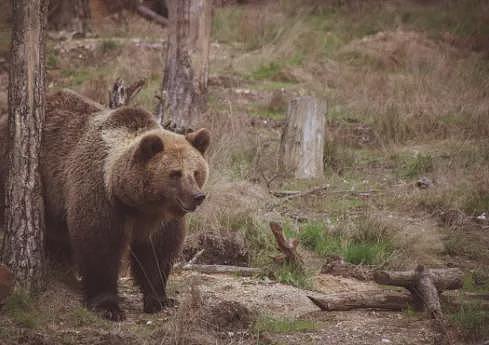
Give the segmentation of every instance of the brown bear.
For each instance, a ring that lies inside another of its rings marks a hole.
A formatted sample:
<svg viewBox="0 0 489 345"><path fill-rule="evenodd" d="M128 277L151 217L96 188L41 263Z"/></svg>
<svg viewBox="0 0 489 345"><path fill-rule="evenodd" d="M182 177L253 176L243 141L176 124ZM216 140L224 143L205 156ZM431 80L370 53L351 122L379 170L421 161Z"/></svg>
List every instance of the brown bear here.
<svg viewBox="0 0 489 345"><path fill-rule="evenodd" d="M42 141L40 165L45 203L47 248L50 253L71 247L74 260L82 277L82 283L88 306L112 321L124 319L124 314L119 306L117 284L122 255L129 249L132 273L143 294L144 312L156 312L171 302L165 294L166 283L174 259L181 247L185 231L184 216L202 203L206 196L201 189L207 180L208 166L203 156L210 142L209 130L201 129L184 136L163 129L153 115L141 109L130 107L108 110L97 107L75 112L53 106L59 98L52 97L48 104ZM0 137L6 136L8 132L4 120L0 129ZM0 166L6 165L6 154L0 157ZM0 184L5 183L5 173L1 173Z"/></svg>

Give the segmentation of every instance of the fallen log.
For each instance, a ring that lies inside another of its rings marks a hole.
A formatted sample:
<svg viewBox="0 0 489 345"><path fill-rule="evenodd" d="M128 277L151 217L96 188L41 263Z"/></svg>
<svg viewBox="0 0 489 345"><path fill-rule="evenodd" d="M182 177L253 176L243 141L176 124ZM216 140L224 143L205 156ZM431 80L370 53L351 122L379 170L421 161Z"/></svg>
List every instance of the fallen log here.
<svg viewBox="0 0 489 345"><path fill-rule="evenodd" d="M463 271L457 268L449 268L445 269L430 269L427 271L432 275L434 284L438 291L459 289L463 287L463 281L464 275ZM376 271L373 275L375 281L379 284L397 286L401 286L410 289L414 288L418 279L418 274L414 271Z"/></svg>
<svg viewBox="0 0 489 345"><path fill-rule="evenodd" d="M387 285L400 286L404 287L410 291L414 299L414 304L416 308L425 310L431 317L434 321L434 327L438 334L436 341L437 344L451 344L452 342L448 329L447 322L441 308L439 293L445 290L450 290L462 288L463 284L463 272L459 269L455 268L441 269L426 269L420 265L413 271L405 271L401 272L391 271L378 271L374 272L374 279L377 283Z"/></svg>
<svg viewBox="0 0 489 345"><path fill-rule="evenodd" d="M196 271L201 273L212 274L237 274L241 276L251 276L261 274L262 270L258 268L247 267L224 265L211 265L191 264L187 264L182 266L182 270L192 271Z"/></svg>
<svg viewBox="0 0 489 345"><path fill-rule="evenodd" d="M414 302L413 296L407 292L390 291L376 291L354 292L341 293L326 295L319 297L307 296L314 304L324 311L346 311L356 309L368 309L383 310L400 311L405 309L409 306L412 306Z"/></svg>

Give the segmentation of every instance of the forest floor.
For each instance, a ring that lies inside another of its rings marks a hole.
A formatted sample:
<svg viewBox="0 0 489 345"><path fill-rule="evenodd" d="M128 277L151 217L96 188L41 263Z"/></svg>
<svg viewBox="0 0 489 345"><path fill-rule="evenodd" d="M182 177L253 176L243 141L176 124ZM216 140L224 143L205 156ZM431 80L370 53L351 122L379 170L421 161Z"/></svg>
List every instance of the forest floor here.
<svg viewBox="0 0 489 345"><path fill-rule="evenodd" d="M16 292L0 311L0 344L426 344L433 344L435 336L429 316L410 309L404 312L367 311L321 312L307 299L307 295L386 289L374 283L319 273L322 265L333 255L352 263L376 268L412 269L420 263L429 267L459 267L465 271L464 288L452 295L457 298L475 292L489 295L489 30L489 6L482 1L467 0L447 5L441 1L344 2L341 6L312 3L300 6L291 1L229 6L215 10L209 84L209 108L201 125L212 129L213 141L208 158L212 172L207 189L209 198L200 210L188 218L189 234L181 260L189 260L200 248L206 249L198 263L246 265L262 268L265 274L258 277L177 272L170 278L170 294L178 300L178 305L154 316L142 313L141 297L129 277L121 277L121 293L127 321L111 324L83 308L77 282L65 273L52 271L48 291L34 299ZM162 78L166 30L129 14L128 20L109 19L94 24L95 38L62 40L50 35L47 54L49 91L69 87L105 105L108 101L108 90L119 76L129 83L144 77L147 85L133 103L153 111ZM307 93L328 100L325 177L312 181L298 181L285 176L278 167L277 156L282 124L285 120L288 100ZM489 312L482 309L483 301L465 301L458 310L446 310L455 343L480 343L489 340ZM288 236L300 239L299 251L307 265L306 274L277 264L270 258L278 253L268 225L270 220L282 223ZM6 31L0 26L0 114L7 111ZM286 200L273 196L273 191L305 191L322 186L320 192ZM428 188L419 188L416 183L423 177L432 182Z"/></svg>

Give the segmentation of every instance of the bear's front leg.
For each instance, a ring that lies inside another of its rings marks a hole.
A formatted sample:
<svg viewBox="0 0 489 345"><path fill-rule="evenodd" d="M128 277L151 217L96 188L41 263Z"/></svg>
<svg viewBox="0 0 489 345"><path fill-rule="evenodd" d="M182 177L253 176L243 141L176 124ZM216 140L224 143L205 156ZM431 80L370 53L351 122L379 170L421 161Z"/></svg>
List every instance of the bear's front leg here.
<svg viewBox="0 0 489 345"><path fill-rule="evenodd" d="M131 245L131 268L136 282L139 286L143 294L143 306L144 312L151 313L159 312L165 307L175 305L175 301L167 297L166 290L167 281L171 271L173 264L181 249L185 235L185 226L183 218L170 222L162 223L157 231L153 232L150 238L142 239L135 238Z"/></svg>
<svg viewBox="0 0 489 345"><path fill-rule="evenodd" d="M110 241L103 240L99 238L97 241L88 239L81 241L75 241L75 249L76 261L82 277L82 283L86 301L88 308L96 312L105 318L114 321L120 321L126 318L119 305L119 301L117 285L121 258L121 251L117 239Z"/></svg>
<svg viewBox="0 0 489 345"><path fill-rule="evenodd" d="M125 316L119 305L118 289L117 287L119 272L123 250L127 245L126 235L124 231L123 219L110 221L111 217L92 219L69 217L69 230L76 263L82 277L82 283L87 306L105 318L114 321L122 321Z"/></svg>

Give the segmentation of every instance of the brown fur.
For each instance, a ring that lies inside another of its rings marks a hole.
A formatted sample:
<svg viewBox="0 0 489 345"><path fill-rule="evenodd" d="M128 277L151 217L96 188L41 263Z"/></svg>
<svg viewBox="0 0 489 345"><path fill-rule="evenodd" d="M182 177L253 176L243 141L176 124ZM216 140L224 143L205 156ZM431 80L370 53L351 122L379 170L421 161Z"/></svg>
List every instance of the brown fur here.
<svg viewBox="0 0 489 345"><path fill-rule="evenodd" d="M132 272L144 295L144 311L149 312L159 311L168 301L165 290L172 263L182 244L185 231L184 215L198 206L204 197L200 189L206 181L208 172L207 164L202 156L208 146L209 134L207 130L200 130L186 137L163 130L151 114L137 108L121 108L114 111L100 110L98 106L87 107L69 95L59 95L49 99L43 136L41 159L41 170L45 200L48 250L52 254L68 253L71 249L82 278L87 302L92 308L99 310L109 319L120 320L124 316L118 305L117 282L121 258L126 250L130 250ZM59 101L60 97L68 97L69 102ZM0 133L5 133L4 129L0 125Z"/></svg>

